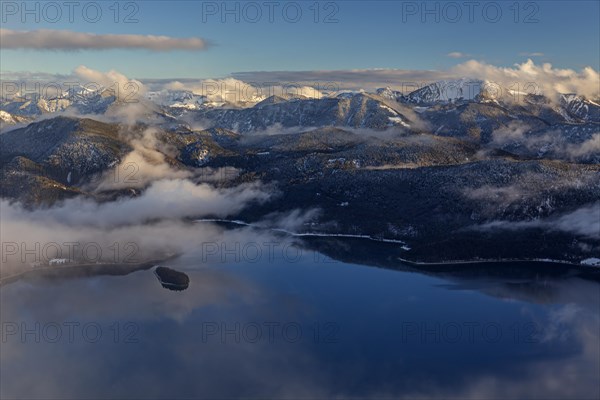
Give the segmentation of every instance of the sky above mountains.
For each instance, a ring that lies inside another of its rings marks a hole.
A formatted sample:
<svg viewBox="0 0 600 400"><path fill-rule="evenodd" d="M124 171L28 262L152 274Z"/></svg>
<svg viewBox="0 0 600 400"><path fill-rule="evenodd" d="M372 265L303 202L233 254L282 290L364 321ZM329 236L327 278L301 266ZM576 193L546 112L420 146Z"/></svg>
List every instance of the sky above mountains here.
<svg viewBox="0 0 600 400"><path fill-rule="evenodd" d="M596 71L600 69L600 10L598 1L468 2L335 1L331 2L293 1L277 2L132 1L114 2L20 2L2 1L1 8L0 66L3 73L25 71L65 75L81 64L102 71L116 69L129 77L155 79L224 77L243 72L267 71L429 70L447 70L471 60L500 67L512 67L530 59L539 66L549 62L556 68L580 71L589 66Z"/></svg>

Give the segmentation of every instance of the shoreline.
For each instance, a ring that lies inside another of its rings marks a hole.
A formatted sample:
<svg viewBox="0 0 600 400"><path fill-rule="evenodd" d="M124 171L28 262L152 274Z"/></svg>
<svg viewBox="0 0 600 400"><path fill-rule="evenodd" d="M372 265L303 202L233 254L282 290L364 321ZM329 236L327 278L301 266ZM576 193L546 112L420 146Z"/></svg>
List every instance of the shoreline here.
<svg viewBox="0 0 600 400"><path fill-rule="evenodd" d="M227 223L259 229L268 230L275 232L285 233L285 234L296 237L332 237L358 239L365 239L385 243L393 243L406 245L406 242L396 239L377 238L369 235L335 233L329 234L331 233L308 232L300 233L290 231L280 228L271 228L258 226L258 225L238 220L214 219L195 219L194 223L208 222Z"/></svg>
<svg viewBox="0 0 600 400"><path fill-rule="evenodd" d="M9 275L0 277L0 287L17 281L29 275L35 275L47 273L52 273L60 271L73 271L78 269L91 271L95 270L108 270L112 268L120 268L119 272L123 272L126 274L142 270L148 269L175 256L172 256L167 258L143 261L138 263L127 264L119 263L69 264L61 266L47 266L32 268Z"/></svg>
<svg viewBox="0 0 600 400"><path fill-rule="evenodd" d="M600 265L586 264L582 262L575 262L566 260L537 258L527 259L509 258L501 259L459 260L426 262L428 261L416 261L404 258L397 257L397 260L410 265L419 266L465 265L468 264L483 264L506 263L530 263L534 264L541 263L558 264L578 267L590 270L600 270ZM402 244L402 249L406 251L410 251L403 240L394 239L377 238L369 235L349 234L333 234L312 232L300 233L293 232L278 228L269 228L258 226L254 224L239 220L215 219L198 219L193 222L209 222L226 223L283 233L295 237L312 237L360 239L365 239L380 243L389 243Z"/></svg>
<svg viewBox="0 0 600 400"><path fill-rule="evenodd" d="M413 261L397 257L397 259L402 262L410 265L421 266L431 266L454 265L484 264L507 263L518 263L541 264L556 264L574 266L576 267L596 269L600 270L599 266L588 265L565 260L545 259L493 259L471 260L465 260L443 261L435 262Z"/></svg>

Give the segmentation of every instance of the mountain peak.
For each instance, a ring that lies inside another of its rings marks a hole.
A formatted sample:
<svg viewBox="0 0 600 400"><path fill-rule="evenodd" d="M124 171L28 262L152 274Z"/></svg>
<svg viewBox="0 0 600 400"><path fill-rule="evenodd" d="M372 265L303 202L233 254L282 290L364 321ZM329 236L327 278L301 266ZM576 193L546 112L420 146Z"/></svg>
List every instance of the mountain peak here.
<svg viewBox="0 0 600 400"><path fill-rule="evenodd" d="M404 98L406 102L421 104L429 104L439 102L453 102L463 100L474 100L481 93L483 81L475 79L463 78L453 80L443 80L434 82L412 92Z"/></svg>

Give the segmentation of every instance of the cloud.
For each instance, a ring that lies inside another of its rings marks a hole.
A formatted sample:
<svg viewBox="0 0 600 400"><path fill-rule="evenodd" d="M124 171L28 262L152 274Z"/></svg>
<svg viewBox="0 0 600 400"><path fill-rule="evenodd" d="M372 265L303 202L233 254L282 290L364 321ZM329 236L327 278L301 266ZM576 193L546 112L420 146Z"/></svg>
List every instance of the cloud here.
<svg viewBox="0 0 600 400"><path fill-rule="evenodd" d="M78 198L67 200L62 204L53 208L19 213L22 217L38 223L51 221L72 226L87 226L110 227L140 224L153 220L208 216L226 217L238 212L251 202L264 202L270 199L271 195L260 183L243 184L237 187L225 189L217 189L207 184L196 184L186 179L156 180L140 196L106 203L97 203L89 200Z"/></svg>
<svg viewBox="0 0 600 400"><path fill-rule="evenodd" d="M172 90L185 90L192 91L195 95L206 96L208 101L217 102L242 103L256 103L272 96L277 96L286 98L293 97L319 98L323 96L318 87L307 85L297 84L293 82L248 82L233 78L224 78L222 79L209 79L190 81L179 81L167 82L162 88Z"/></svg>
<svg viewBox="0 0 600 400"><path fill-rule="evenodd" d="M266 216L256 225L265 228L269 228L291 232L306 231L306 225L310 225L311 221L315 220L321 215L322 211L319 209L314 208L307 210L295 209L291 211L283 213L284 212L278 212L272 213Z"/></svg>
<svg viewBox="0 0 600 400"><path fill-rule="evenodd" d="M129 82L132 82L128 77L114 70L111 70L107 72L103 72L89 68L83 65L80 65L73 70L73 75L79 79L81 83L89 83L91 82L96 83L104 87L110 87L116 84L123 85ZM137 83L142 86L141 82L137 81L133 81Z"/></svg>
<svg viewBox="0 0 600 400"><path fill-rule="evenodd" d="M3 241L17 243L27 243L28 248L35 247L36 243L97 243L104 252L110 253L111 243L135 243L141 260L153 257L162 257L166 253L183 252L194 248L201 233L197 228L192 228L185 221L195 218L223 218L235 215L251 204L263 204L279 193L274 187L260 182L244 183L237 186L221 185L223 171L214 170L178 168L175 159L177 150L157 136L165 132L153 127L142 131L124 127L119 134L133 149L113 171L108 171L100 177L99 183L90 182L84 187L85 191L97 194L102 191L135 189L134 197L120 197L116 200L99 203L89 197L79 197L66 200L51 207L32 210L17 203L1 200L2 220L0 227ZM0 268L20 268L14 264L17 260L11 259L8 264L2 261ZM220 181L214 185L200 181ZM230 177L235 171L224 171Z"/></svg>
<svg viewBox="0 0 600 400"><path fill-rule="evenodd" d="M423 83L446 79L452 79L453 75L447 71L418 70L382 69L358 69L354 70L328 70L306 71L269 71L239 72L231 74L234 78L248 82L284 82L315 87L322 92L337 92L345 90L372 90L383 87L387 87L404 92L409 92L418 89Z"/></svg>
<svg viewBox="0 0 600 400"><path fill-rule="evenodd" d="M29 31L18 31L6 29L0 29L1 48L6 49L60 50L65 51L94 50L121 49L142 49L154 51L163 51L182 50L195 51L207 49L208 42L201 38L178 38L166 36L126 34L100 34L76 32L68 30L51 30L45 29Z"/></svg>
<svg viewBox="0 0 600 400"><path fill-rule="evenodd" d="M105 72L93 69L83 65L79 65L69 74L53 74L22 71L24 72L0 72L0 79L3 83L0 98L7 99L23 96L38 95L50 100L54 97L70 98L68 96L94 96L101 90L105 90L106 94L110 94L118 99L131 104L139 102L148 89L141 81L130 78L115 70L110 70Z"/></svg>
<svg viewBox="0 0 600 400"><path fill-rule="evenodd" d="M69 74L55 74L37 71L36 72L28 71L8 71L2 70L0 73L0 77L2 81L18 81L31 82L29 81L40 82L63 81L69 78ZM0 49L4 46L0 45Z"/></svg>
<svg viewBox="0 0 600 400"><path fill-rule="evenodd" d="M497 229L514 230L519 230L535 228L540 228L552 231L560 231L593 239L600 239L600 202L582 207L572 212L556 217L542 220L524 221L514 222L516 221L495 221L478 226L477 230L493 230Z"/></svg>
<svg viewBox="0 0 600 400"><path fill-rule="evenodd" d="M125 251L133 249L135 254L128 252L130 262L146 260L165 256L165 254L192 251L203 241L215 240L217 228L211 225L199 227L185 221L190 218L213 217L223 218L238 212L250 204L267 202L274 193L268 186L257 183L248 183L235 187L219 189L207 184L196 184L186 179L172 179L153 182L140 196L129 198L124 198L111 202L99 203L88 198L73 198L49 208L30 210L19 204L2 199L0 205L2 212L2 223L0 227L3 243L15 243L30 249L40 246L48 249L36 254L46 261L57 256L72 254L68 257L80 262L98 256L102 261L113 262L127 260ZM24 259L17 252L11 255L3 249L3 258L0 264L0 275L9 271L16 272L34 259ZM82 247L86 244L94 244L96 254L88 255ZM77 243L80 247L70 251L65 243ZM116 242L122 251L118 254L111 250Z"/></svg>
<svg viewBox="0 0 600 400"><path fill-rule="evenodd" d="M81 64L73 70L73 76L78 84L93 89L108 88L118 99L127 101L138 100L146 91L145 86L138 80L131 79L119 72L114 70L103 72L89 68Z"/></svg>
<svg viewBox="0 0 600 400"><path fill-rule="evenodd" d="M571 69L562 69L554 68L550 63L536 64L530 59L521 64L516 64L512 67L499 67L474 60L467 61L452 68L451 72L455 75L484 80L486 82L492 82L504 88L509 88L523 92L545 95L556 101L559 94L574 93L590 98L596 98L600 96L600 74L591 67L586 67L579 71Z"/></svg>
<svg viewBox="0 0 600 400"><path fill-rule="evenodd" d="M587 207L583 207L571 213L562 216L550 224L550 226L556 229L567 232L572 232L593 238L600 239L600 202Z"/></svg>
<svg viewBox="0 0 600 400"><path fill-rule="evenodd" d="M459 52L451 52L447 54L447 57L454 58L464 58L469 57L469 55L465 53Z"/></svg>
<svg viewBox="0 0 600 400"><path fill-rule="evenodd" d="M166 159L165 153L169 154L169 149L164 148L165 146L156 139L157 130L153 127L145 130L140 138L132 138L127 140L134 150L125 156L115 170L107 171L101 176L99 184L91 190L96 192L132 188L143 188L147 186L152 182L164 179L183 179L192 178L194 174L192 170L176 168L169 164ZM163 147L161 152L157 149Z"/></svg>
<svg viewBox="0 0 600 400"><path fill-rule="evenodd" d="M507 125L499 128L493 131L491 145L506 149L518 153L523 153L533 156L549 155L553 157L575 161L593 161L600 153L600 133L593 133L588 136L582 135L572 138L565 132L560 129L552 129L548 130L534 131L529 124L518 121L512 121Z"/></svg>
<svg viewBox="0 0 600 400"><path fill-rule="evenodd" d="M575 159L581 157L586 157L594 155L598 156L600 153L600 133L596 133L589 139L580 144L572 144L567 146L566 151L569 156Z"/></svg>
<svg viewBox="0 0 600 400"><path fill-rule="evenodd" d="M505 89L519 90L523 92L541 94L554 98L560 93L576 93L593 99L600 96L600 73L589 66L579 70L554 68L550 63L537 64L529 58L526 62L509 67L501 67L474 60L470 60L445 70L416 70L382 69L313 71L275 71L239 72L231 75L237 79L245 81L264 82L273 81L312 85L320 85L320 90L325 91L324 86L338 90L372 90L386 86L404 93L408 93L435 81L465 78L472 79L479 79L487 83L494 83Z"/></svg>
<svg viewBox="0 0 600 400"><path fill-rule="evenodd" d="M544 55L544 53L538 52L523 52L519 53L520 56L533 57L543 57Z"/></svg>
<svg viewBox="0 0 600 400"><path fill-rule="evenodd" d="M144 89L154 91L169 90L189 90L198 95L206 96L208 101L250 103L256 102L272 95L282 96L297 95L313 98L338 94L343 91L352 90L373 91L378 88L389 87L404 93L409 93L433 82L465 78L482 81L486 87L493 90L496 85L501 87L501 94L510 94L510 98L516 98L509 90L525 93L544 94L557 101L559 93L576 93L591 99L600 98L600 73L591 67L586 67L578 71L571 69L558 69L548 63L536 64L530 59L525 62L511 67L501 67L474 60L470 60L444 70L416 70L382 69L310 71L261 71L232 73L230 77L211 79L159 79L139 81L133 81ZM115 71L102 73L80 65L71 75L57 75L10 71L0 73L3 81L23 82L42 81L67 82L71 79L85 79L111 83L123 81L122 75Z"/></svg>

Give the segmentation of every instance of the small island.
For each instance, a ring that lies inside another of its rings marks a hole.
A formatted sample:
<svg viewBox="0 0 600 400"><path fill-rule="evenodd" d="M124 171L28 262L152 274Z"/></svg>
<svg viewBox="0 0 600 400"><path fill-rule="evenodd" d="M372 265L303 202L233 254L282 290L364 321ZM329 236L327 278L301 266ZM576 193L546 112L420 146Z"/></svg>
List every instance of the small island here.
<svg viewBox="0 0 600 400"><path fill-rule="evenodd" d="M177 291L181 291L187 289L189 285L190 280L188 276L184 273L166 267L158 266L154 271L154 272L162 286L167 289Z"/></svg>

